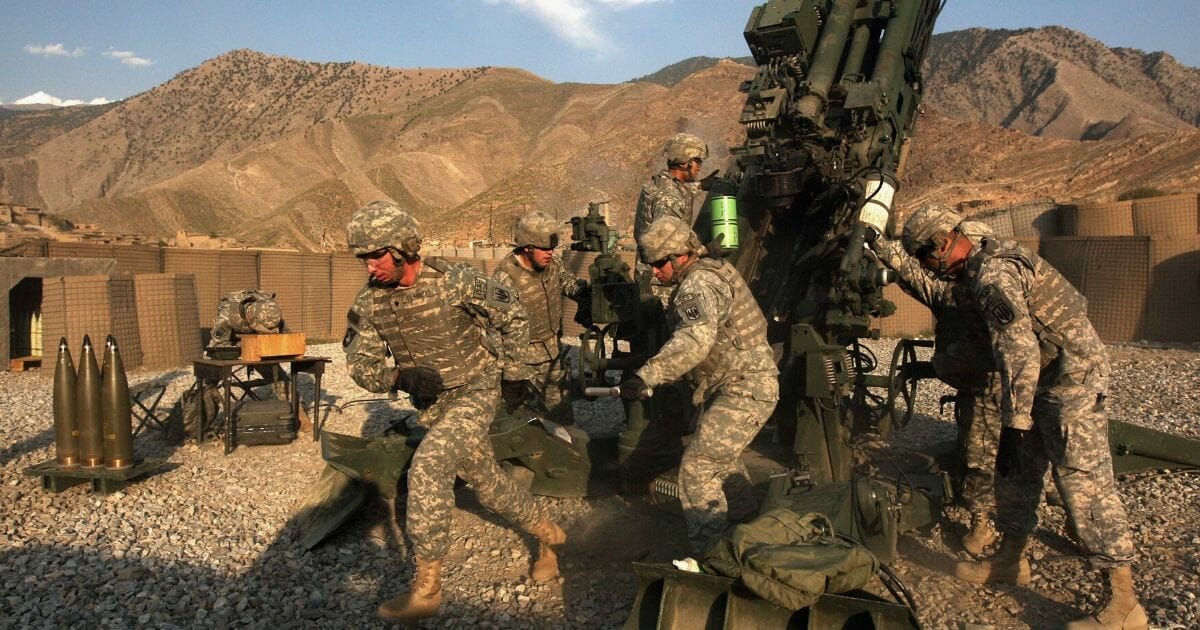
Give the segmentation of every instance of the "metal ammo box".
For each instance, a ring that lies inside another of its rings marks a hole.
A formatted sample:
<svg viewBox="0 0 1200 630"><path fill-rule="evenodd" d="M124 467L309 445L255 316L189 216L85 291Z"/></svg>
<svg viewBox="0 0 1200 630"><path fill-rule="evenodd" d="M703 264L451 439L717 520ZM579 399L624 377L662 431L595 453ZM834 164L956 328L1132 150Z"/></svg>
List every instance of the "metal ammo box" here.
<svg viewBox="0 0 1200 630"><path fill-rule="evenodd" d="M241 445L274 445L291 443L297 436L297 421L292 412L290 402L281 400L246 400L238 407L236 413L236 444Z"/></svg>

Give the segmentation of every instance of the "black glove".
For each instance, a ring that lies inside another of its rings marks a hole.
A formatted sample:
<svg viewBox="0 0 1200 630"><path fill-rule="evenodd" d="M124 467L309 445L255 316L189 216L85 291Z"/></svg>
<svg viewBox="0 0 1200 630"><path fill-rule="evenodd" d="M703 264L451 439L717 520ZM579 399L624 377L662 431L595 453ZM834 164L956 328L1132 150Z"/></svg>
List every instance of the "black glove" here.
<svg viewBox="0 0 1200 630"><path fill-rule="evenodd" d="M718 168L699 180L699 188L704 191L709 191L714 183L717 179L720 172Z"/></svg>
<svg viewBox="0 0 1200 630"><path fill-rule="evenodd" d="M1025 456L1029 431L1006 427L1001 430L996 459L996 471L999 476L1006 479L1019 474L1022 470L1022 460Z"/></svg>
<svg viewBox="0 0 1200 630"><path fill-rule="evenodd" d="M590 329L593 325L591 309L592 309L592 287L586 286L572 298L577 304L576 312L574 317L574 321L585 329Z"/></svg>
<svg viewBox="0 0 1200 630"><path fill-rule="evenodd" d="M512 413L528 399L532 389L530 382L527 380L501 380L501 386L502 400L508 413Z"/></svg>
<svg viewBox="0 0 1200 630"><path fill-rule="evenodd" d="M650 396L650 388L641 377L634 375L620 382L620 394L622 399L630 401L639 401L648 399Z"/></svg>
<svg viewBox="0 0 1200 630"><path fill-rule="evenodd" d="M397 376L396 385L399 389L410 394L415 399L432 400L441 392L444 386L444 381L436 369L426 366L417 366L417 367L401 369Z"/></svg>
<svg viewBox="0 0 1200 630"><path fill-rule="evenodd" d="M724 252L722 248L722 243L726 234L722 233L717 235L714 239L710 240L704 247L706 251L703 257L710 258L724 258Z"/></svg>

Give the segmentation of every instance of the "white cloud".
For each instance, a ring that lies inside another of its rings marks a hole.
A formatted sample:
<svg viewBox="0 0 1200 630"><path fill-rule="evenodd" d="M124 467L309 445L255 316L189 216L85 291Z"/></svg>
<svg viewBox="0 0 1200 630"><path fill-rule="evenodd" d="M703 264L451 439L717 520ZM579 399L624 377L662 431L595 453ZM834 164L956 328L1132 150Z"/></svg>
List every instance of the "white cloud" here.
<svg viewBox="0 0 1200 630"><path fill-rule="evenodd" d="M141 57L137 56L134 52L113 50L110 49L102 54L111 58L117 59L124 65L135 67L142 67L152 65L154 61Z"/></svg>
<svg viewBox="0 0 1200 630"><path fill-rule="evenodd" d="M33 94L14 101L12 105L43 105L64 106L87 105L102 105L111 102L103 97L95 98L87 102L77 99L63 99L50 95L43 91L39 91Z"/></svg>
<svg viewBox="0 0 1200 630"><path fill-rule="evenodd" d="M528 14L548 28L559 38L581 49L602 53L611 52L612 45L599 26L598 11L620 10L663 1L664 0L484 0L490 4L506 4Z"/></svg>
<svg viewBox="0 0 1200 630"><path fill-rule="evenodd" d="M83 55L85 50L84 48L75 48L68 51L62 43L46 44L47 45L28 44L24 46L24 50L30 54L34 55L50 57L79 57Z"/></svg>

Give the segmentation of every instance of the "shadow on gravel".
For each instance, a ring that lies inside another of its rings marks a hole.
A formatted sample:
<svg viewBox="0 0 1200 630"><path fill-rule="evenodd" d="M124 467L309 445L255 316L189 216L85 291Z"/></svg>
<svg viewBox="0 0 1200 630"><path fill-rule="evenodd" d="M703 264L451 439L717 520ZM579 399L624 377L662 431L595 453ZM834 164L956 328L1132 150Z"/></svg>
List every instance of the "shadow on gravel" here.
<svg viewBox="0 0 1200 630"><path fill-rule="evenodd" d="M0 451L0 466L5 465L14 460L30 452L41 450L51 445L54 441L54 431L52 426L32 437L17 441ZM49 454L52 458L53 453Z"/></svg>

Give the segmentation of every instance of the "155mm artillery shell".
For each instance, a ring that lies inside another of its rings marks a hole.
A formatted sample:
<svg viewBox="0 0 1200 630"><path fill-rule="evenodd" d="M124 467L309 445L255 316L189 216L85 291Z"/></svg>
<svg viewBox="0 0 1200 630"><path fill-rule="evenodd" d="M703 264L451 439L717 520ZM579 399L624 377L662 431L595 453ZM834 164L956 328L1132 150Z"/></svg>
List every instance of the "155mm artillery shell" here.
<svg viewBox="0 0 1200 630"><path fill-rule="evenodd" d="M60 340L56 363L53 391L53 412L55 435L55 455L57 465L62 468L76 468L79 464L80 453L76 406L76 387L77 373L65 337Z"/></svg>
<svg viewBox="0 0 1200 630"><path fill-rule="evenodd" d="M103 431L103 446L105 465L108 469L123 469L133 466L132 427L131 405L127 378L115 339L110 334L106 340L105 354L101 378L101 402L100 406Z"/></svg>
<svg viewBox="0 0 1200 630"><path fill-rule="evenodd" d="M104 445L101 415L101 385L100 372L89 336L84 335L83 346L76 384L76 407L78 423L80 457L82 466L90 468L98 467L104 465Z"/></svg>

